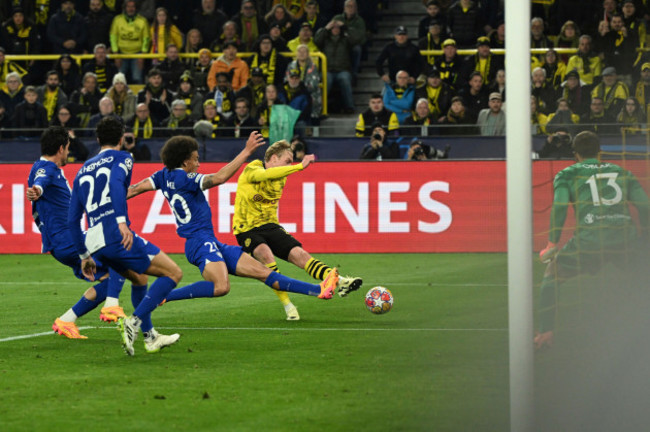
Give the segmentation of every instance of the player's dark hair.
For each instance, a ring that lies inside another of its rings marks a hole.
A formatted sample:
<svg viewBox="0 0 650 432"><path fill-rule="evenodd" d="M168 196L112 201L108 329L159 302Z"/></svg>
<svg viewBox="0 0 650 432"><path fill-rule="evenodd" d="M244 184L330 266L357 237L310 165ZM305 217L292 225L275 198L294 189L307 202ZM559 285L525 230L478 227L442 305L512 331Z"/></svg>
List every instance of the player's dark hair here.
<svg viewBox="0 0 650 432"><path fill-rule="evenodd" d="M107 116L100 121L96 127L96 135L100 145L100 147L107 146L115 146L119 144L125 132L125 128L123 122L118 118L114 116Z"/></svg>
<svg viewBox="0 0 650 432"><path fill-rule="evenodd" d="M42 133L40 138L41 148L41 155L48 156L52 156L56 154L61 146L65 147L69 142L69 137L68 132L63 126L50 126Z"/></svg>
<svg viewBox="0 0 650 432"><path fill-rule="evenodd" d="M598 135L593 132L589 131L583 131L576 135L573 144L573 148L574 152L584 158L597 158L600 152L600 146L599 139Z"/></svg>
<svg viewBox="0 0 650 432"><path fill-rule="evenodd" d="M184 161L189 159L194 151L198 151L199 147L197 142L193 137L180 135L179 136L175 136L166 141L160 153L160 157L167 169L172 170L181 167Z"/></svg>

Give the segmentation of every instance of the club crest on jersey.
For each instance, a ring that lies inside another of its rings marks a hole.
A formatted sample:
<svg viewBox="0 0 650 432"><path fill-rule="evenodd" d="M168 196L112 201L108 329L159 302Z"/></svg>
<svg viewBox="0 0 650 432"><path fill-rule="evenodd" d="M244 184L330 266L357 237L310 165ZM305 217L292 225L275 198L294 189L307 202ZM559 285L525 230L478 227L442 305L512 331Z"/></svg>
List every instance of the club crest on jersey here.
<svg viewBox="0 0 650 432"><path fill-rule="evenodd" d="M593 214L590 213L586 215L585 214L584 221L586 224L590 224L594 223L594 219L595 219Z"/></svg>
<svg viewBox="0 0 650 432"><path fill-rule="evenodd" d="M41 168L40 170L39 168L35 174L35 179L40 177L44 177L46 176L46 172L45 169Z"/></svg>

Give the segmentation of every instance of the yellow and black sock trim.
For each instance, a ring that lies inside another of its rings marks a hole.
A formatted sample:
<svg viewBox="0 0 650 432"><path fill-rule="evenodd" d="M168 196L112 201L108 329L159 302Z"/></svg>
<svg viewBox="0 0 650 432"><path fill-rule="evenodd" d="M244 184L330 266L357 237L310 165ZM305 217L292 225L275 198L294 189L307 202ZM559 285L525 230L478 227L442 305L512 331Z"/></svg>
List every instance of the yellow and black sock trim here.
<svg viewBox="0 0 650 432"><path fill-rule="evenodd" d="M280 273L279 268L276 261L271 263L266 264L264 265L270 269L275 272Z"/></svg>
<svg viewBox="0 0 650 432"><path fill-rule="evenodd" d="M305 265L304 270L311 276L316 279L320 280L324 280L331 270L331 267L316 259L312 257Z"/></svg>

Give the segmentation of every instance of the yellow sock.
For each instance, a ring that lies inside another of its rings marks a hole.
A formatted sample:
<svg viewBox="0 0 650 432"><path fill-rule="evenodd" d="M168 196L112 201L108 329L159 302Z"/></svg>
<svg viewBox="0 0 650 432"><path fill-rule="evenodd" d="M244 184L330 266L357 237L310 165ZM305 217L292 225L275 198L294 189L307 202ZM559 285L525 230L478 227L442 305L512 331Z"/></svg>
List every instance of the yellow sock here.
<svg viewBox="0 0 650 432"><path fill-rule="evenodd" d="M304 269L309 275L316 279L321 280L321 281L325 279L331 270L331 267L312 257L308 261L305 266Z"/></svg>
<svg viewBox="0 0 650 432"><path fill-rule="evenodd" d="M276 289L273 290L278 297L282 304L286 306L287 305L291 303L291 301L287 292L285 291L274 290ZM280 274L279 269L276 262L271 262L273 263L266 264L267 267L276 272Z"/></svg>

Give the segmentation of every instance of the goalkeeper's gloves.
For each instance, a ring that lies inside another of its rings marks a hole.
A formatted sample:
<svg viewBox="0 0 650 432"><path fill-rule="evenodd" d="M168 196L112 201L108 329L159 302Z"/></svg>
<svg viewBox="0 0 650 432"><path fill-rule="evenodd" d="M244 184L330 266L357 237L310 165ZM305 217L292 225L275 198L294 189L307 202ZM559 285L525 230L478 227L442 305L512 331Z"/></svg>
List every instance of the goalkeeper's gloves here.
<svg viewBox="0 0 650 432"><path fill-rule="evenodd" d="M557 244L549 241L544 249L540 252L539 257L540 255L540 260L544 263L548 263L554 258L558 251L557 248Z"/></svg>

